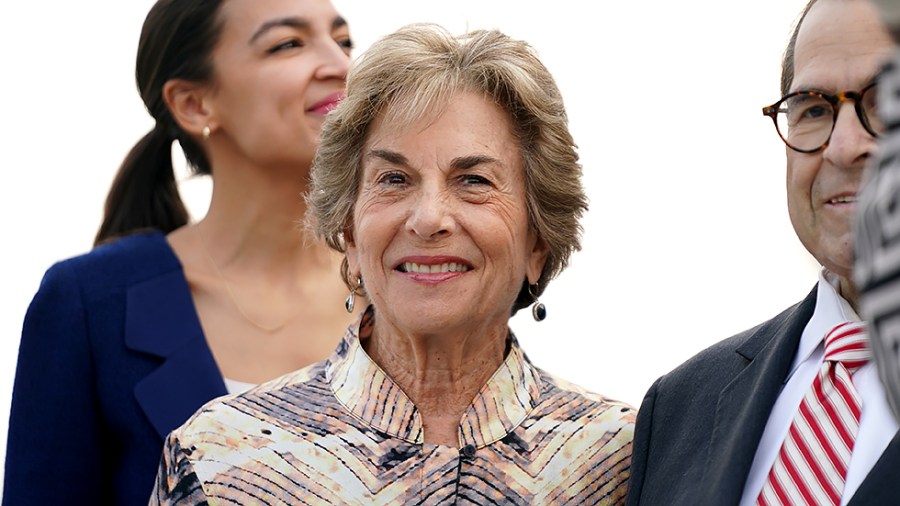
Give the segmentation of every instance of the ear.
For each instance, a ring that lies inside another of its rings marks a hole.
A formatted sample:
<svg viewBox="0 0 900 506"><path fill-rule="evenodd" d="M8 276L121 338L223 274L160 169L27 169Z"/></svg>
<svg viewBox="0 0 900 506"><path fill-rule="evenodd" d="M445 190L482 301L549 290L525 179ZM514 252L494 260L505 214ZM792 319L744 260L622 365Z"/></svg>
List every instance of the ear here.
<svg viewBox="0 0 900 506"><path fill-rule="evenodd" d="M351 227L349 226L345 228L344 233L345 255L348 262L348 270L352 275L356 275L360 274L359 251L355 243Z"/></svg>
<svg viewBox="0 0 900 506"><path fill-rule="evenodd" d="M546 262L549 255L549 249L546 243L542 238L538 237L534 231L530 232L531 237L532 247L527 261L526 272L527 279L530 285L536 284L539 280Z"/></svg>
<svg viewBox="0 0 900 506"><path fill-rule="evenodd" d="M165 102L176 123L186 132L197 137L201 136L203 128L208 126L211 130L215 130L216 126L209 102L210 91L209 86L192 81L179 79L172 79L165 83L162 91Z"/></svg>

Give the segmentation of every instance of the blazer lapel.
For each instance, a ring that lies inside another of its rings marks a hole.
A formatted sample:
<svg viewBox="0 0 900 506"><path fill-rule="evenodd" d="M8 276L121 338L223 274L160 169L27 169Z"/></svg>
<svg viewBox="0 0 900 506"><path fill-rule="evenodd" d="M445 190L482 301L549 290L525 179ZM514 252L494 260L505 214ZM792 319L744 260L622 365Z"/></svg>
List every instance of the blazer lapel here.
<svg viewBox="0 0 900 506"><path fill-rule="evenodd" d="M797 349L802 332L812 315L815 307L816 293L815 287L804 301L761 326L737 348L736 352L748 361L746 367L721 391L718 401L704 479L704 487L707 492L707 500L700 504L738 504L760 439L764 430L770 412L782 388Z"/></svg>
<svg viewBox="0 0 900 506"><path fill-rule="evenodd" d="M180 268L131 287L127 294L125 326L125 344L130 349L159 357L163 360L158 368L136 384L134 393L138 403L161 438L182 424L202 405L213 398L227 393L222 377L204 337L183 271Z"/></svg>

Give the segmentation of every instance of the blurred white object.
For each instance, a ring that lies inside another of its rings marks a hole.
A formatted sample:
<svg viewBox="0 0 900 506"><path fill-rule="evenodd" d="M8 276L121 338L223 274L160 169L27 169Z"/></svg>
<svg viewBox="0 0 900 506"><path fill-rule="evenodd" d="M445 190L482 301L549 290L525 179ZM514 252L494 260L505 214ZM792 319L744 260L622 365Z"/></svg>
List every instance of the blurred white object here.
<svg viewBox="0 0 900 506"><path fill-rule="evenodd" d="M892 31L896 31L900 26L900 0L871 0L879 11L882 18L886 24Z"/></svg>

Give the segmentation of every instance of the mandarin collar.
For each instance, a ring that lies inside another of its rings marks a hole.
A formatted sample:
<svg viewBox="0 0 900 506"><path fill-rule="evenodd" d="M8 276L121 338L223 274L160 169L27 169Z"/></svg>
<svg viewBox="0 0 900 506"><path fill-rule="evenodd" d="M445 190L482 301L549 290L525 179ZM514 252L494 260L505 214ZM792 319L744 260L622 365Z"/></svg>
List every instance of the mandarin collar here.
<svg viewBox="0 0 900 506"><path fill-rule="evenodd" d="M326 367L326 377L336 397L356 418L378 431L414 444L424 444L424 432L421 414L411 400L401 389L363 350L358 336L370 336L375 314L371 304L361 315L358 325L351 325ZM534 409L540 396L540 373L529 361L514 336L510 333L509 354L477 394L463 415L458 428L459 447L470 445L480 448L504 438L523 422Z"/></svg>

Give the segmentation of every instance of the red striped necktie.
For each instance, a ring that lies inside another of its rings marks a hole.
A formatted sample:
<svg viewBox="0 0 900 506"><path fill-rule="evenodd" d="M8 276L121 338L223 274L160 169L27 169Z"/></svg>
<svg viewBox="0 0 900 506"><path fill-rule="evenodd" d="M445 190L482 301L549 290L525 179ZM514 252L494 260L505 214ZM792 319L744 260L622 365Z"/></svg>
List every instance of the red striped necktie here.
<svg viewBox="0 0 900 506"><path fill-rule="evenodd" d="M757 506L786 505L804 505L819 506L839 504L859 424L862 402L850 376L870 359L864 322L845 322L832 329L825 337L825 358L817 376L801 403L778 455L756 502Z"/></svg>

